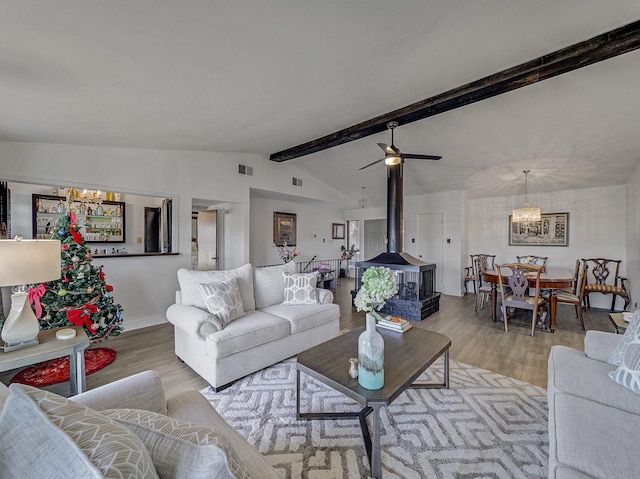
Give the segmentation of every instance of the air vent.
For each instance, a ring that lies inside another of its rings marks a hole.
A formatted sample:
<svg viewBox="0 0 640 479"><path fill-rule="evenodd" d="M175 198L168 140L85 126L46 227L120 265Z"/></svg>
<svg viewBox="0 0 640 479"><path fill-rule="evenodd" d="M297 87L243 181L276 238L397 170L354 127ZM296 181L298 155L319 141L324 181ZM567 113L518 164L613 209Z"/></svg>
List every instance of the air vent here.
<svg viewBox="0 0 640 479"><path fill-rule="evenodd" d="M292 180L292 184L295 186L302 187L303 184L302 179L293 177Z"/></svg>
<svg viewBox="0 0 640 479"><path fill-rule="evenodd" d="M238 166L238 173L242 175L253 176L253 169L252 167L240 164Z"/></svg>

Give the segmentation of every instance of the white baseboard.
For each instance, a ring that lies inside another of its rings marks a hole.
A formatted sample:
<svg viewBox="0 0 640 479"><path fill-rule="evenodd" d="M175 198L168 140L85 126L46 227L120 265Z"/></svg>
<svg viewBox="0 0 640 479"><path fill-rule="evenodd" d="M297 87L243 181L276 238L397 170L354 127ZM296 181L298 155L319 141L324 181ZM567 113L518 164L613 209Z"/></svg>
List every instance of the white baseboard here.
<svg viewBox="0 0 640 479"><path fill-rule="evenodd" d="M165 317L153 316L151 317L138 318L134 319L126 318L125 319L122 324L125 332L165 323L168 322Z"/></svg>

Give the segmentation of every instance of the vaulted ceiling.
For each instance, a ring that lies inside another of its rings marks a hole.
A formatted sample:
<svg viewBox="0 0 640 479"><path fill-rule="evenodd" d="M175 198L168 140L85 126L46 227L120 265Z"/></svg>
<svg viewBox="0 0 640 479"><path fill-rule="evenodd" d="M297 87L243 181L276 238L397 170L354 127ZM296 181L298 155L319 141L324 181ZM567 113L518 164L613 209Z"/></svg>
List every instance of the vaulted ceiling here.
<svg viewBox="0 0 640 479"><path fill-rule="evenodd" d="M82 0L8 0L0 4L0 140L187 150L223 151L270 154L325 135L584 40L640 19L640 3L634 0L447 1L421 0L386 1L372 0L242 0L232 1L190 0L152 0L93 2ZM628 175L640 165L640 90L640 51L634 51L515 91L397 128L394 142L404 152L443 155L440 162L406 161L405 194L465 190L470 197L522 194L522 169L530 169L529 184L531 193L625 183ZM384 204L385 174L382 164L360 171L360 167L382 157L376 142L391 142L388 131L291 161L303 170L358 200L363 185L372 204Z"/></svg>

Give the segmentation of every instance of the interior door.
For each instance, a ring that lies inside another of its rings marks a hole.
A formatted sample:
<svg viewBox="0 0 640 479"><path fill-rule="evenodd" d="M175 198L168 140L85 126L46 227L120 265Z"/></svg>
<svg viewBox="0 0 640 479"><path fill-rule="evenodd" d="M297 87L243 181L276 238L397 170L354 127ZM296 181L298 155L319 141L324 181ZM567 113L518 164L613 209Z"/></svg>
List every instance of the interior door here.
<svg viewBox="0 0 640 479"><path fill-rule="evenodd" d="M364 247L362 256L362 260L367 260L373 258L379 254L386 251L386 219L377 219L375 220L364 220Z"/></svg>
<svg viewBox="0 0 640 479"><path fill-rule="evenodd" d="M443 291L443 280L444 276L443 257L444 230L443 221L443 213L434 213L430 214L418 214L418 253L419 259L425 262L436 264L436 291Z"/></svg>
<svg viewBox="0 0 640 479"><path fill-rule="evenodd" d="M211 270L216 270L218 266L217 227L217 210L198 211L197 224L197 236L198 270L206 271Z"/></svg>

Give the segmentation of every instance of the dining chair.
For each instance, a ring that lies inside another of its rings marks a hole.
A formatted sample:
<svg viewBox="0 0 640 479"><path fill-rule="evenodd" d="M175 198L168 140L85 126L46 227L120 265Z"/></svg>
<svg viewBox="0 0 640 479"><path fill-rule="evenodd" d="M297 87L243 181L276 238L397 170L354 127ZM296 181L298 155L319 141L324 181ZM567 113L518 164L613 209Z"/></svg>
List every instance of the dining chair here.
<svg viewBox="0 0 640 479"><path fill-rule="evenodd" d="M582 304L584 296L584 292L587 279L587 274L589 267L587 263L583 264L582 276L580 276L580 269L581 261L577 259L575 269L573 285L571 290L557 289L556 294L557 303L570 304L574 305L577 318L580 324L582 330L585 330L583 315L583 309Z"/></svg>
<svg viewBox="0 0 640 479"><path fill-rule="evenodd" d="M542 272L546 272L546 266L548 257L539 256L531 255L524 256L516 256L517 262L520 264L524 264L536 266L542 266Z"/></svg>
<svg viewBox="0 0 640 479"><path fill-rule="evenodd" d="M583 257L582 261L590 265L593 281L588 280L585 286L585 294L586 304L590 309L590 303L589 296L591 293L612 294L612 302L610 311L614 312L615 303L618 296L624 299L624 306L623 310L626 310L630 302L630 297L625 285L626 278L620 276L619 271L622 260L609 259L603 258L592 258L584 259Z"/></svg>
<svg viewBox="0 0 640 479"><path fill-rule="evenodd" d="M546 301L540 294L540 275L543 267L517 263L513 264L496 265L501 301L501 307L505 331L508 332L508 325L507 308L512 308L523 309L532 311L531 329L531 336L534 336L538 313L541 307ZM534 295L529 295L529 278L535 278ZM506 291L507 284L511 288L511 292Z"/></svg>
<svg viewBox="0 0 640 479"><path fill-rule="evenodd" d="M477 272L477 283L475 307L476 313L479 309L483 309L484 305L490 297L492 292L491 284L485 280L485 275L488 268L488 263L485 258L479 256L474 259L474 267Z"/></svg>
<svg viewBox="0 0 640 479"><path fill-rule="evenodd" d="M480 254L470 254L471 262L471 267L465 267L465 273L464 286L465 296L468 292L467 282L473 282L474 288L474 294L478 293L478 271L475 264L475 259L480 258L485 265L487 269L493 270L496 255Z"/></svg>

